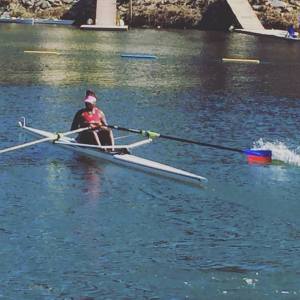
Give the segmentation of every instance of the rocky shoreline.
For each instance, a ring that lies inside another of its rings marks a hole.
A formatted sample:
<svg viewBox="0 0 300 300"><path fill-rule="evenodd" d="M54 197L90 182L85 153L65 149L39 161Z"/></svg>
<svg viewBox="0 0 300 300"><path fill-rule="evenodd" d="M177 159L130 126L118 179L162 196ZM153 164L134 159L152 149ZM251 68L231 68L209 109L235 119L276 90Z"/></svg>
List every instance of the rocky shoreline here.
<svg viewBox="0 0 300 300"><path fill-rule="evenodd" d="M232 13L225 0L132 0L133 8L133 14L131 19L129 16L129 0L118 0L117 2L119 17L123 19L125 23L135 27L185 28L192 28L214 30L227 30L232 25L239 27ZM74 20L77 25L85 24L88 19L95 19L95 14L96 0L0 0L0 18L49 18ZM299 28L300 0L249 0L249 1L265 28L286 29L289 24L293 23L297 30Z"/></svg>

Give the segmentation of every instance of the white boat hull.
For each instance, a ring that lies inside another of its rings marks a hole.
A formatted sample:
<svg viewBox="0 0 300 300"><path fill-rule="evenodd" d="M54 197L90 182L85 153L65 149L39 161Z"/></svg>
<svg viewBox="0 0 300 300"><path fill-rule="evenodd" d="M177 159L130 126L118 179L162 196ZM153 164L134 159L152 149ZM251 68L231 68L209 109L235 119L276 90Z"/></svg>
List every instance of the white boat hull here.
<svg viewBox="0 0 300 300"><path fill-rule="evenodd" d="M129 167L143 171L148 173L162 176L182 181L193 184L200 185L208 180L206 178L189 172L179 169L163 164L150 160L146 159L130 154L120 154L113 152L106 152L96 149L86 147L82 147L76 146L76 142L70 138L62 136L59 141L66 142L61 144L55 141L50 142L60 147L84 154L89 156L108 161L124 166ZM22 125L21 127L26 130L35 135L42 137L52 137L56 135L50 132Z"/></svg>

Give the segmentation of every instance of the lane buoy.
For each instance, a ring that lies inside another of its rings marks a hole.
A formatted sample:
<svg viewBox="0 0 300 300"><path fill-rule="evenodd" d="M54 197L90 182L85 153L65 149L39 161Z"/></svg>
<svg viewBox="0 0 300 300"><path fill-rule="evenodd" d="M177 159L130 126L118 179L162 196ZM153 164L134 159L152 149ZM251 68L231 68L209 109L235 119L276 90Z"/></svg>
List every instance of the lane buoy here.
<svg viewBox="0 0 300 300"><path fill-rule="evenodd" d="M51 51L42 51L28 50L24 50L24 53L28 53L39 54L53 54L57 55L61 54L59 52Z"/></svg>
<svg viewBox="0 0 300 300"><path fill-rule="evenodd" d="M235 58L222 58L222 62L233 62L246 63L250 63L259 64L260 62L260 60L256 59L251 59Z"/></svg>
<svg viewBox="0 0 300 300"><path fill-rule="evenodd" d="M157 59L158 57L154 55L146 54L129 54L123 53L122 55L121 53L121 57L125 58L129 58L144 59Z"/></svg>

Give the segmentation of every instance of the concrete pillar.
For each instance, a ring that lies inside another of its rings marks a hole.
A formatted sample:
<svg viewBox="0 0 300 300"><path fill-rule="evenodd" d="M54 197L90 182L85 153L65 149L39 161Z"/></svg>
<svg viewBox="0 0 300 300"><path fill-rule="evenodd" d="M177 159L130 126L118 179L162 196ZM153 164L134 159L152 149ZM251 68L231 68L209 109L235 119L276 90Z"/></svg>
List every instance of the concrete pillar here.
<svg viewBox="0 0 300 300"><path fill-rule="evenodd" d="M116 22L117 20L117 9L116 0L97 0L95 25L81 25L80 29L89 30L115 30L119 31L121 30L123 31L128 30L128 26L123 24L120 24L120 22Z"/></svg>
<svg viewBox="0 0 300 300"><path fill-rule="evenodd" d="M97 0L96 15L96 26L100 26L109 27L116 26L116 21L117 11L116 4L116 0Z"/></svg>

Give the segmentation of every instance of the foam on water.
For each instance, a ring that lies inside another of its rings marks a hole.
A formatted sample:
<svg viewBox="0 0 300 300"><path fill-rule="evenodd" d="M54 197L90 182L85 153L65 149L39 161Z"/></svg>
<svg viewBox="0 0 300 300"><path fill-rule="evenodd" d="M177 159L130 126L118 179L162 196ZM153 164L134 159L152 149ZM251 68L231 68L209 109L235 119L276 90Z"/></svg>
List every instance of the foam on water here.
<svg viewBox="0 0 300 300"><path fill-rule="evenodd" d="M300 166L300 147L298 147L294 149L289 149L284 143L279 141L271 142L264 141L263 139L260 139L253 144L254 148L258 149L267 150L267 149L272 151L272 159L275 160L279 160L285 163L296 166Z"/></svg>

